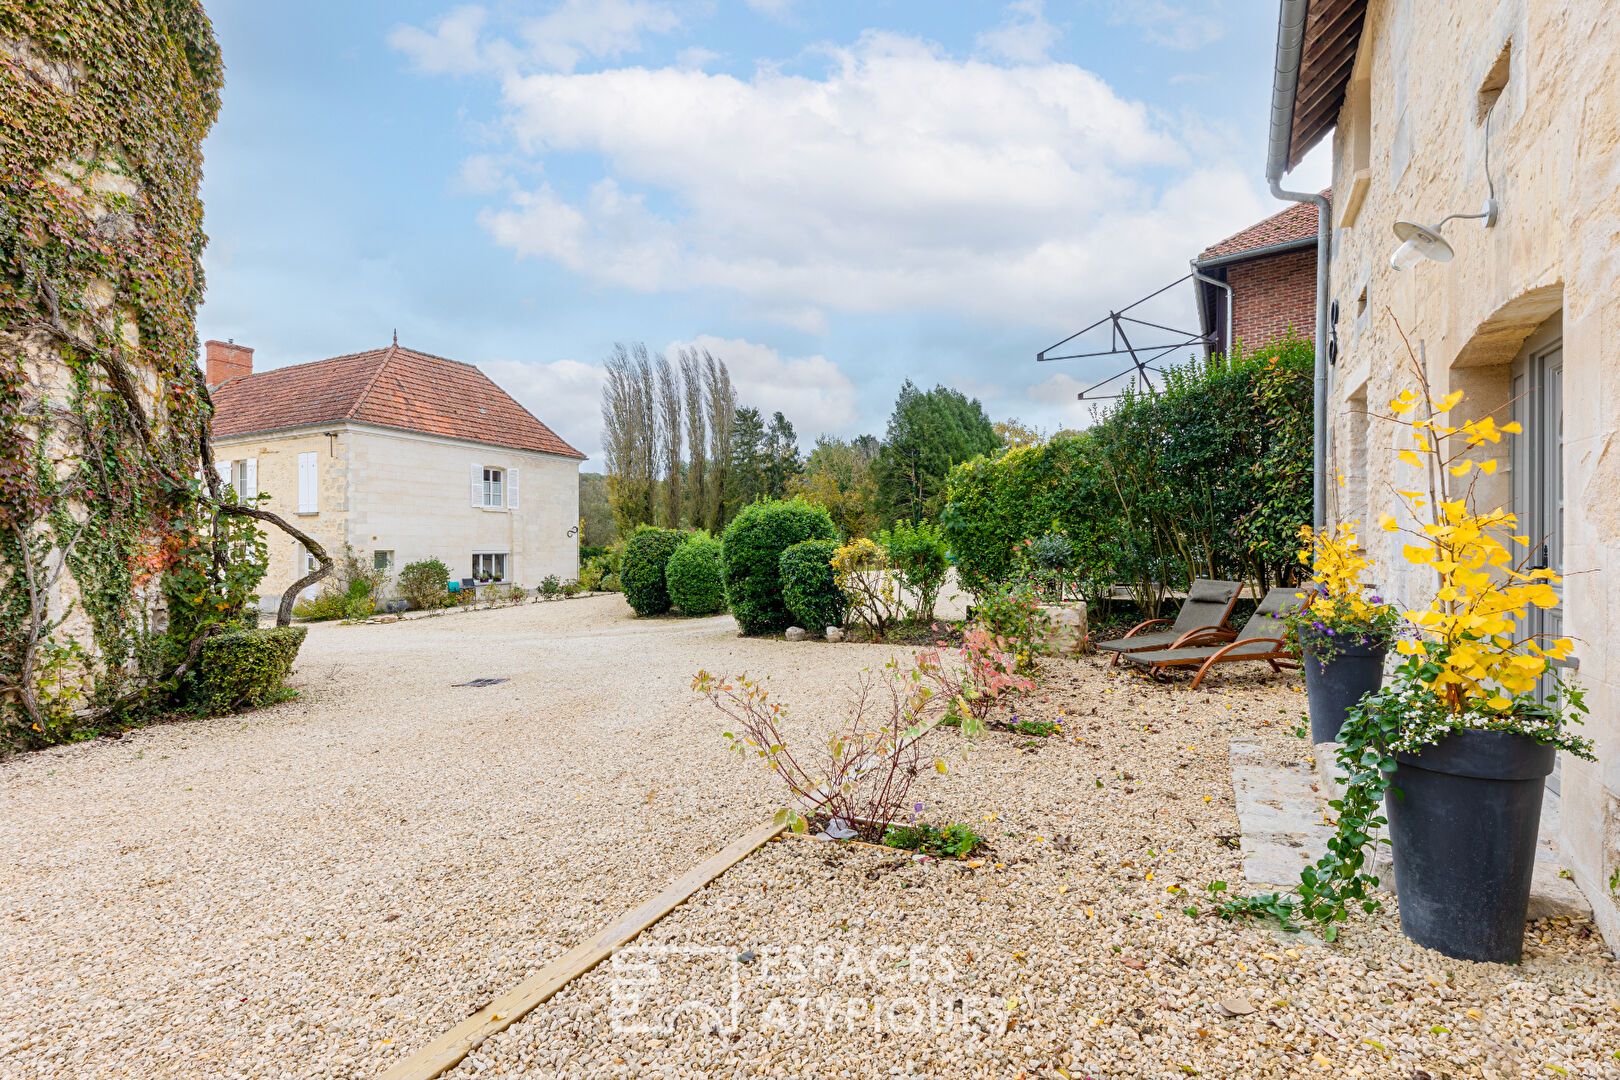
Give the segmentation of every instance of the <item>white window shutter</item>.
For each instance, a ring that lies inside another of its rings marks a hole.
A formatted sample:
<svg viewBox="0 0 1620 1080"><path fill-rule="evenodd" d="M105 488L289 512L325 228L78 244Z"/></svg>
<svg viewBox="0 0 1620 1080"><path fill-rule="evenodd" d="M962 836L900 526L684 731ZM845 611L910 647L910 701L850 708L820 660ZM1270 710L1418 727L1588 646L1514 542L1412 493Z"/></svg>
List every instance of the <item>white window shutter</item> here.
<svg viewBox="0 0 1620 1080"><path fill-rule="evenodd" d="M474 462L471 466L471 505L476 508L483 506L483 466Z"/></svg>
<svg viewBox="0 0 1620 1080"><path fill-rule="evenodd" d="M318 455L315 451L298 454L298 513L318 513L317 463Z"/></svg>
<svg viewBox="0 0 1620 1080"><path fill-rule="evenodd" d="M248 458L246 464L246 486L248 490L238 494L242 500L253 500L258 495L257 480L257 465L256 458Z"/></svg>
<svg viewBox="0 0 1620 1080"><path fill-rule="evenodd" d="M506 501L509 509L517 509L519 505L519 470L515 467L507 470L505 479L506 483Z"/></svg>
<svg viewBox="0 0 1620 1080"><path fill-rule="evenodd" d="M228 461L216 460L215 465L220 480L223 484L228 485L232 483L232 462Z"/></svg>

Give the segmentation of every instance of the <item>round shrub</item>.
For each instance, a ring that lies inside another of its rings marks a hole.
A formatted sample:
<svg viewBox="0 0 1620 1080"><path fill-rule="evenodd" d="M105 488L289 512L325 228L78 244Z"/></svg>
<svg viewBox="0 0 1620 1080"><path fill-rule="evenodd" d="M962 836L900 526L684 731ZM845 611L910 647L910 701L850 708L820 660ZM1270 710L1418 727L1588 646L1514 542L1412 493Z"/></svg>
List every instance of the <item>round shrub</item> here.
<svg viewBox="0 0 1620 1080"><path fill-rule="evenodd" d="M798 499L758 502L745 506L724 531L722 559L724 587L728 604L745 634L769 633L789 626L792 618L783 600L780 567L781 554L789 547L806 540L834 540L838 535L826 508Z"/></svg>
<svg viewBox="0 0 1620 1080"><path fill-rule="evenodd" d="M398 579L399 592L413 607L423 610L444 606L448 600L447 584L449 580L449 572L447 567L437 556L407 564L400 572Z"/></svg>
<svg viewBox="0 0 1620 1080"><path fill-rule="evenodd" d="M665 576L668 595L674 606L689 617L712 615L725 609L725 598L721 570L722 543L702 532L691 535L668 559Z"/></svg>
<svg viewBox="0 0 1620 1080"><path fill-rule="evenodd" d="M625 548L620 579L627 600L637 614L644 617L664 613L672 606L665 579L666 566L672 554L686 540L686 534L678 530L642 526L632 535Z"/></svg>
<svg viewBox="0 0 1620 1080"><path fill-rule="evenodd" d="M839 545L829 540L809 540L792 545L783 552L779 565L784 603L797 624L813 634L818 634L829 626L842 626L846 608L846 601L831 563Z"/></svg>

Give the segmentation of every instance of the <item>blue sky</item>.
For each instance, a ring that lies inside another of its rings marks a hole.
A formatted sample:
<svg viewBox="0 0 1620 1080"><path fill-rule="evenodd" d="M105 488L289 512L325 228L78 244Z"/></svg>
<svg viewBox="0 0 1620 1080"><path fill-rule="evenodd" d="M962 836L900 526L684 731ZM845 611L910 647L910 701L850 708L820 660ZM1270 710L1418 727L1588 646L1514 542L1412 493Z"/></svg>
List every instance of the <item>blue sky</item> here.
<svg viewBox="0 0 1620 1080"><path fill-rule="evenodd" d="M379 346L397 329L402 344L478 364L564 437L598 459L600 361L615 341L705 345L728 361L744 403L786 412L807 447L815 434L881 433L901 380L953 385L983 400L989 413L1053 428L1086 422L1074 390L1116 369L1112 361L1035 364L1036 350L1181 275L1198 250L1276 209L1261 179L1276 7L1256 0L1115 0L814 3L810 0L569 0L526 3L211 0L208 6L228 64L222 114L206 145L207 294L199 334L254 345L258 370ZM1326 186L1328 165L1320 149L1290 179L1308 191ZM1191 285L1182 285L1155 313L1191 326Z"/></svg>

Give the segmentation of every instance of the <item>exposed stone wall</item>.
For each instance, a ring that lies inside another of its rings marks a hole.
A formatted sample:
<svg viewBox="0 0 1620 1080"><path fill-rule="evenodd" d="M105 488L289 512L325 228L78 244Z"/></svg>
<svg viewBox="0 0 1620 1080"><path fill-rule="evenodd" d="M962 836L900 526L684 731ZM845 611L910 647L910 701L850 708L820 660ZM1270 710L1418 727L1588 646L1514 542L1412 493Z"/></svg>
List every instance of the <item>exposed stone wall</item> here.
<svg viewBox="0 0 1620 1080"><path fill-rule="evenodd" d="M65 739L97 704L118 700L163 651L154 642L165 629L159 580L197 534L193 475L209 406L195 367L194 309L201 295L200 145L217 112L222 69L208 20L196 0L125 0L71 4L0 0L0 111L6 126L4 164L0 171L0 747Z"/></svg>
<svg viewBox="0 0 1620 1080"><path fill-rule="evenodd" d="M1399 508L1393 490L1423 486L1418 472L1394 461L1391 426L1359 415L1361 394L1376 412L1399 388L1411 385L1397 320L1439 391L1466 390L1470 414L1509 418L1512 362L1530 336L1561 316L1564 364L1563 420L1565 632L1575 637L1600 763L1563 762L1564 854L1611 944L1620 944L1620 910L1607 882L1620 867L1620 665L1611 635L1620 631L1620 334L1620 34L1620 12L1610 0L1485 0L1461 5L1372 0L1354 78L1370 84L1365 113L1352 93L1335 133L1336 191L1358 187L1352 148L1358 132L1371 134L1362 203L1336 232L1332 275L1341 353L1332 384L1333 468L1356 474L1358 447L1368 447L1363 483L1341 502L1340 517L1368 522ZM1486 198L1484 98L1479 91L1507 48L1510 76L1490 114L1490 160L1501 216L1493 229L1474 221L1451 221L1443 231L1457 253L1450 263L1425 262L1403 273L1389 268L1395 219L1435 222L1449 213L1478 211ZM1385 589L1400 598L1423 598L1433 589L1401 560L1400 539L1363 528L1381 563ZM1480 491L1484 502L1507 502L1513 479L1505 472ZM1507 466L1510 448L1506 439L1494 454Z"/></svg>

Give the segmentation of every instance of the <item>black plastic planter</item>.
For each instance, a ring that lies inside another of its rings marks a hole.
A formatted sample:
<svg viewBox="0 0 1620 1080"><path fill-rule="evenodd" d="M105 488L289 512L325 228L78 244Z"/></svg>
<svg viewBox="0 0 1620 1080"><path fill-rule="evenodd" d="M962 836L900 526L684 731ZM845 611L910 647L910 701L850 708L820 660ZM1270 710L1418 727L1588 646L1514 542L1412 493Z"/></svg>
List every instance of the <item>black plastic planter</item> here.
<svg viewBox="0 0 1620 1080"><path fill-rule="evenodd" d="M1455 733L1416 754L1399 753L1386 802L1403 933L1413 941L1454 958L1486 962L1517 963L1521 955L1545 783L1554 766L1556 750L1518 733L1480 730Z"/></svg>
<svg viewBox="0 0 1620 1080"><path fill-rule="evenodd" d="M1302 668L1307 688L1312 743L1337 742L1339 731L1346 719L1348 710L1360 701L1365 694L1379 690L1382 683L1386 647L1361 645L1349 648L1336 648L1325 665L1317 660L1312 646L1323 639L1301 634Z"/></svg>

